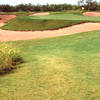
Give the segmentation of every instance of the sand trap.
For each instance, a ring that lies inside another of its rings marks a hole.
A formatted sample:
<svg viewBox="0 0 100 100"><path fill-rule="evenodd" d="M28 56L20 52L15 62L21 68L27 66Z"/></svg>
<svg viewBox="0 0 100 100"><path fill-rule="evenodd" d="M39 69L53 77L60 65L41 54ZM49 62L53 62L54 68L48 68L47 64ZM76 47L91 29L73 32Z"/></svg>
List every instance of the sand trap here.
<svg viewBox="0 0 100 100"><path fill-rule="evenodd" d="M96 17L100 17L100 13L98 12L86 12L82 14L85 16Z"/></svg>
<svg viewBox="0 0 100 100"><path fill-rule="evenodd" d="M96 30L100 30L100 23L84 23L82 24L76 25L64 28L63 28L56 30L41 31L29 31L25 32L19 31L15 31L1 30L0 28L0 41L10 41L21 40L34 39L38 39L52 37L61 36L74 34L82 32L92 31ZM95 35L95 32L94 33Z"/></svg>
<svg viewBox="0 0 100 100"><path fill-rule="evenodd" d="M16 17L16 15L0 15L1 21L0 19L0 24L2 23L6 23L5 22L12 19Z"/></svg>
<svg viewBox="0 0 100 100"><path fill-rule="evenodd" d="M48 12L42 12L40 13L36 13L29 16L45 16L51 14Z"/></svg>

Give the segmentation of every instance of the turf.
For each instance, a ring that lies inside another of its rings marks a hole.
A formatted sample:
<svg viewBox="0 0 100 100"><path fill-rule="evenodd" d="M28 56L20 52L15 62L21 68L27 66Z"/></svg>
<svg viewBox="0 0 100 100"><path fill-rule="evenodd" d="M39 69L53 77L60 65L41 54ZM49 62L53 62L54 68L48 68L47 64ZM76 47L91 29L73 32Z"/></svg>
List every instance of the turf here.
<svg viewBox="0 0 100 100"><path fill-rule="evenodd" d="M46 16L26 16L18 17L15 19L8 22L8 24L4 25L2 28L2 29L13 30L29 31L30 29L30 31L41 30L45 30L56 29L72 25L81 23L86 22L100 22L100 17L93 17L81 16L83 15L79 12L55 12L57 13L53 12L50 15Z"/></svg>
<svg viewBox="0 0 100 100"><path fill-rule="evenodd" d="M72 20L74 21L66 20L54 20L46 19L48 20L34 19L29 18L31 19L28 18L30 17L19 17L15 19L9 22L8 21L8 25L7 23L6 25L2 27L2 29L13 30L18 31L22 30L20 31L29 31L44 30L48 30L61 28L67 26L74 25L75 24L82 23L82 21L78 20ZM84 20L83 22L85 22Z"/></svg>
<svg viewBox="0 0 100 100"><path fill-rule="evenodd" d="M23 16L27 16L34 13L35 12L29 12L19 11L17 12L0 12L0 15L10 15Z"/></svg>
<svg viewBox="0 0 100 100"><path fill-rule="evenodd" d="M12 42L12 44L18 46L22 51L25 62L25 63L19 66L21 67L11 73L3 76L0 76L0 99L3 100L100 100L100 31L93 31L95 32L90 32L68 36L59 37L55 38L42 39L38 40L34 40L20 41Z"/></svg>

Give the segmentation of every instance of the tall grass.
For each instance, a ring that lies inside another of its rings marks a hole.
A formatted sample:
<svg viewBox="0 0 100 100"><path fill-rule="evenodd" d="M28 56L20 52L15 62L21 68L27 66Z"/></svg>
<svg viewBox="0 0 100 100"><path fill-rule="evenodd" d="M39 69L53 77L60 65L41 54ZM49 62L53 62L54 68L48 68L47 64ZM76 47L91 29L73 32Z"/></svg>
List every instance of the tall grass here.
<svg viewBox="0 0 100 100"><path fill-rule="evenodd" d="M18 49L10 44L4 43L5 42L0 42L0 73L4 73L7 72L16 67L15 65L19 64L19 63L23 62L23 60L20 54L21 54L19 49Z"/></svg>

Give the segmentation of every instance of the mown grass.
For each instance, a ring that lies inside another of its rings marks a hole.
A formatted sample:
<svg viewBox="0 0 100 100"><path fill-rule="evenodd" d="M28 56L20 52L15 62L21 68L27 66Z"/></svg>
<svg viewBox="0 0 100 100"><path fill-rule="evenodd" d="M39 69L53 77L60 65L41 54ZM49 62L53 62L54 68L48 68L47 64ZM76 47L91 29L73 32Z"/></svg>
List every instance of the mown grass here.
<svg viewBox="0 0 100 100"><path fill-rule="evenodd" d="M72 25L81 23L86 22L100 22L100 17L92 17L82 16L82 13L78 11L77 12L73 11L69 12L69 11L67 12L51 12L51 14L47 16L26 16L18 17L15 19L8 22L10 23L8 23L2 27L2 29L13 30L30 31L41 30L45 30L56 29Z"/></svg>
<svg viewBox="0 0 100 100"><path fill-rule="evenodd" d="M23 52L23 58L24 56L26 62L25 63L20 66L22 66L21 68L14 71L13 73L0 77L0 99L3 100L100 100L100 31L93 31L95 32L90 32L68 36L59 37L55 38L51 38L45 39L35 40L19 41L13 42L13 45L15 45L19 47Z"/></svg>
<svg viewBox="0 0 100 100"><path fill-rule="evenodd" d="M27 16L34 13L35 12L29 12L19 11L17 12L0 12L0 15L10 15L23 16Z"/></svg>
<svg viewBox="0 0 100 100"><path fill-rule="evenodd" d="M73 20L71 21L75 20L78 20L85 21L83 20L88 21L95 21L100 22L100 17L93 17L83 16L81 12L75 11L77 12L73 11L68 12L70 11L66 12L55 12L57 13L53 12L49 15L47 16L33 17L31 15L31 19L43 19L41 20L45 19L58 20Z"/></svg>
<svg viewBox="0 0 100 100"><path fill-rule="evenodd" d="M47 19L49 20L34 19L30 19L26 16L27 17L18 17L15 19L9 22L7 23L9 24L7 24L1 28L4 29L11 30L20 31L18 30L25 31L31 31L42 30L46 30L55 29L62 28L63 27L72 25L84 22L85 22L87 21L73 20L75 21L65 20L51 20Z"/></svg>

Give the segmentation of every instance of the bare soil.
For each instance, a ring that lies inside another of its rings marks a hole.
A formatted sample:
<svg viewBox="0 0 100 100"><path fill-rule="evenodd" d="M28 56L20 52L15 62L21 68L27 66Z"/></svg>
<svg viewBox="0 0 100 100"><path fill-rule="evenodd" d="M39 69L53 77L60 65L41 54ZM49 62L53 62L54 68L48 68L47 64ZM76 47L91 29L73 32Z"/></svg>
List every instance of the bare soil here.
<svg viewBox="0 0 100 100"><path fill-rule="evenodd" d="M100 17L100 13L98 12L86 12L82 14L85 16L96 17Z"/></svg>
<svg viewBox="0 0 100 100"><path fill-rule="evenodd" d="M16 15L0 15L1 21L0 19L0 23L4 23L7 22L7 21L12 19L16 17Z"/></svg>

